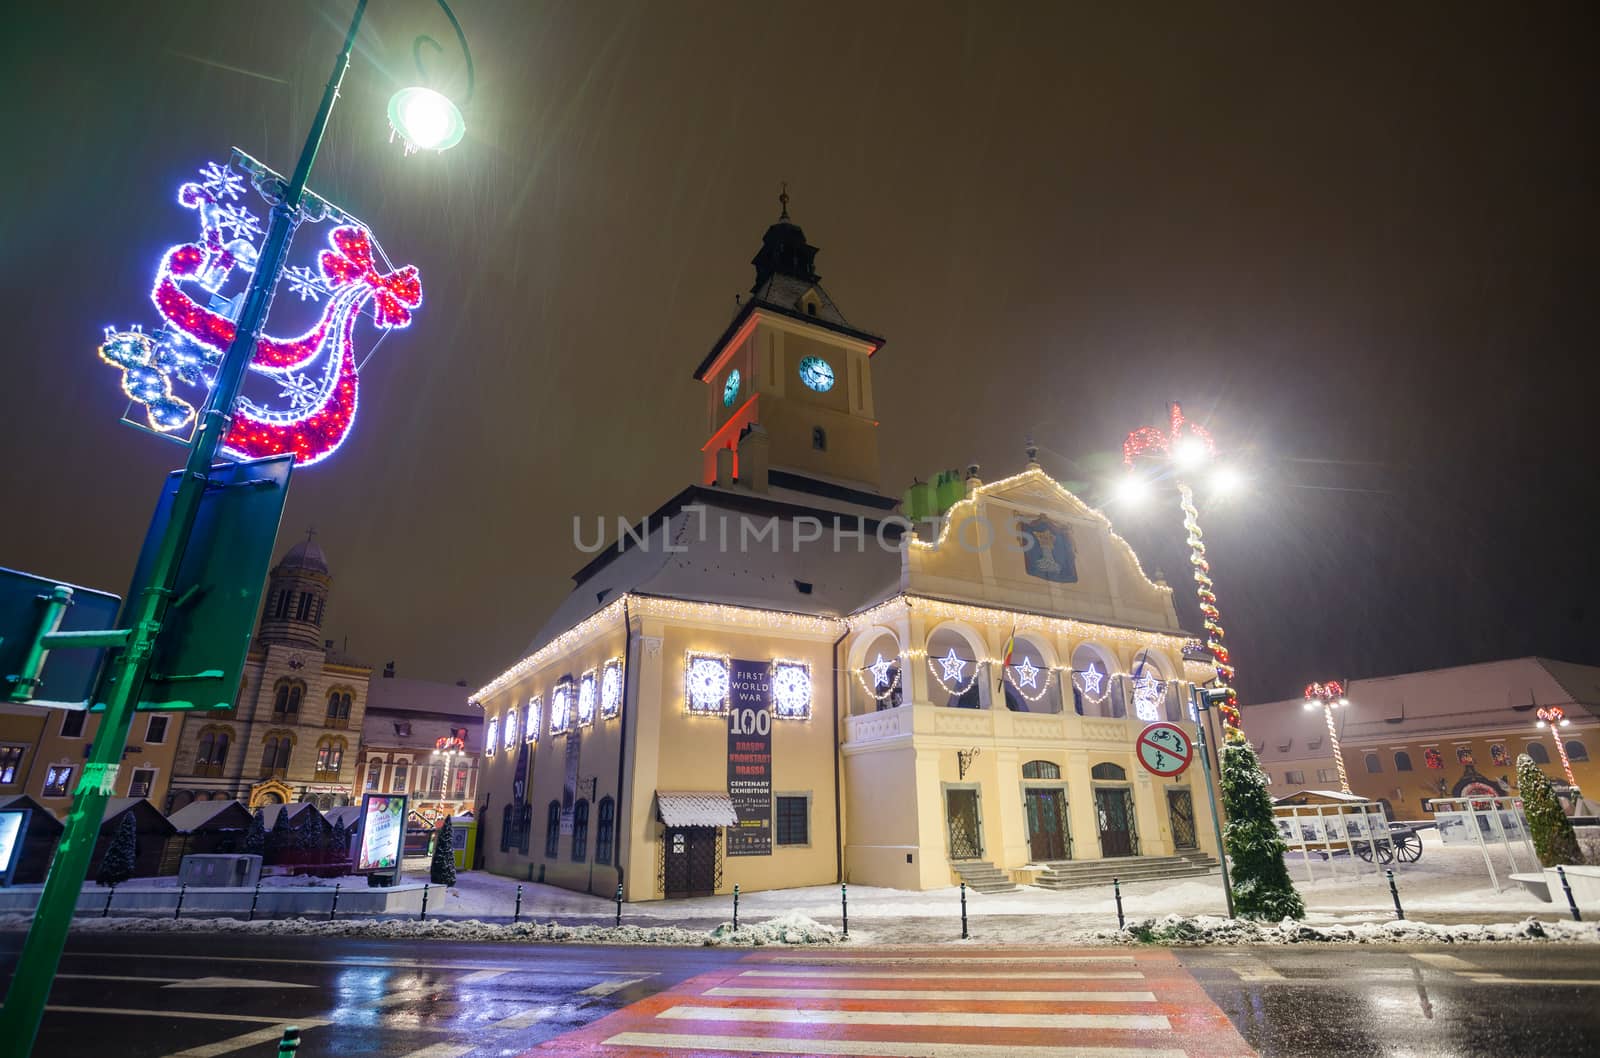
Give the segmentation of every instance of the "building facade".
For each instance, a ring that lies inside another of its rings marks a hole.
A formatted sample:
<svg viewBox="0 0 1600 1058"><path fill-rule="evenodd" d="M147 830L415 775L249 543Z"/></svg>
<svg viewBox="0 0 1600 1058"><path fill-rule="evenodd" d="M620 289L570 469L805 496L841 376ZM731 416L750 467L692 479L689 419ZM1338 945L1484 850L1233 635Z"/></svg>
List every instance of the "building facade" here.
<svg viewBox="0 0 1600 1058"><path fill-rule="evenodd" d="M322 633L332 578L323 549L309 537L289 550L270 573L259 631L245 664L240 692L233 709L186 716L177 748L173 777L164 810L173 811L197 800L240 799L251 805L310 801L324 809L350 803L356 784L356 764L371 668L341 654Z"/></svg>
<svg viewBox="0 0 1600 1058"><path fill-rule="evenodd" d="M0 796L26 794L60 818L65 818L99 725L100 713L5 704L0 707ZM181 718L177 713L137 713L114 785L115 797L148 799L158 806L162 803L173 775Z"/></svg>
<svg viewBox="0 0 1600 1058"><path fill-rule="evenodd" d="M451 685L397 677L391 662L381 677L371 681L362 727L362 743L355 774L360 782L359 793L408 794L414 820L430 827L447 817L474 814L483 744L483 712L469 702L466 684Z"/></svg>
<svg viewBox="0 0 1600 1058"><path fill-rule="evenodd" d="M1335 711L1335 723L1352 792L1386 804L1393 819L1427 818L1430 798L1516 793L1516 757L1525 752L1557 786L1567 785L1562 750L1581 791L1600 792L1600 767L1592 757L1600 751L1600 668L1532 657L1351 681L1345 687L1348 705ZM1339 790L1339 779L1324 715L1296 699L1246 707L1244 729L1257 749L1275 797L1307 788ZM1538 725L1538 711L1555 707L1563 711L1565 726Z"/></svg>
<svg viewBox="0 0 1600 1058"><path fill-rule="evenodd" d="M1181 631L1167 586L1151 580L1109 522L1029 461L1019 473L986 485L976 469L944 479L941 499L911 523L880 493L871 365L884 340L849 324L814 272L816 251L785 213L764 235L751 294L694 373L708 393L699 480L625 533L576 575L574 590L515 664L472 696L485 713L481 841L489 870L602 894L621 886L630 900L847 882L914 888L946 886L977 864L1020 879L1055 861L1215 852L1199 767L1166 779L1140 767L1134 742L1148 722L1170 720L1191 740Z"/></svg>

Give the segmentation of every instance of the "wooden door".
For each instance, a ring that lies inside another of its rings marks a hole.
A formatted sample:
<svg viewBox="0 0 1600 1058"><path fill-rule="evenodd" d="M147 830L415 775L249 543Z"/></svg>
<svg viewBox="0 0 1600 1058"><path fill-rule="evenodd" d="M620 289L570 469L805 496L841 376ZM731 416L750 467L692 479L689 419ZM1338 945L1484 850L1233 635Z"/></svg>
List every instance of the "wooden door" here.
<svg viewBox="0 0 1600 1058"><path fill-rule="evenodd" d="M1100 788L1095 790L1097 814L1102 855L1106 857L1122 857L1134 855L1132 829L1131 795L1128 790L1121 788Z"/></svg>
<svg viewBox="0 0 1600 1058"><path fill-rule="evenodd" d="M1030 844L1030 855L1034 862L1058 861L1067 859L1065 800L1061 788L1026 788L1025 797Z"/></svg>
<svg viewBox="0 0 1600 1058"><path fill-rule="evenodd" d="M709 827L678 827L666 829L665 835L664 893L668 897L701 896L712 895L715 889L717 829Z"/></svg>

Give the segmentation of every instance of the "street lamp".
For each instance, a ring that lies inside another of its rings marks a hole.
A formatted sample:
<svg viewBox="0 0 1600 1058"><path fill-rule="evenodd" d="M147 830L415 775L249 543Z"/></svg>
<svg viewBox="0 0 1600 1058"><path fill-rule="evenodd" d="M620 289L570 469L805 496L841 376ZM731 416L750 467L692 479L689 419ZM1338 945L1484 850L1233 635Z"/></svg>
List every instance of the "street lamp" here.
<svg viewBox="0 0 1600 1058"><path fill-rule="evenodd" d="M182 475L165 509L166 519L151 564L123 608L128 630L106 644L117 647L96 696L105 706L102 722L66 818L64 831L12 977L0 1019L0 1036L5 1054L27 1054L33 1047L130 730L137 702L147 680L183 563L197 557L187 552L199 518L202 498L212 485L212 468L223 447L248 368L256 352L271 301L283 275L288 248L302 214L306 186L350 59L368 0L357 0L355 11L293 173L274 193L269 225L227 349L217 367L214 384L199 416ZM416 119L419 135L431 110L417 103ZM465 39L443 0L438 0L458 32L464 51ZM401 116L409 121L414 110L408 104ZM437 117L431 127L440 138Z"/></svg>
<svg viewBox="0 0 1600 1058"><path fill-rule="evenodd" d="M1342 792L1351 793L1333 714L1333 709L1348 706L1348 700L1344 695L1344 689L1337 680L1324 683L1313 682L1306 687L1304 693L1304 707L1309 710L1320 707L1324 713Z"/></svg>
<svg viewBox="0 0 1600 1058"><path fill-rule="evenodd" d="M391 98L387 109L392 139L398 135L404 143L406 154L421 150L444 151L460 143L465 133L465 123L460 109L470 104L475 88L475 72L464 32L445 0L437 1L454 29L466 64L467 86L465 97L459 106L448 96L424 84L401 88ZM413 58L419 74L425 81L428 77L421 58L421 48L425 43L441 54L444 49L432 38L422 34L413 41Z"/></svg>
<svg viewBox="0 0 1600 1058"><path fill-rule="evenodd" d="M1535 726L1542 729L1547 726L1551 728L1565 775L1570 786L1577 787L1570 765L1570 760L1559 728L1570 726L1570 721L1565 717L1564 710L1555 706L1539 708L1536 713L1537 719Z"/></svg>
<svg viewBox="0 0 1600 1058"><path fill-rule="evenodd" d="M1147 492L1154 480L1139 473L1140 466L1153 466L1157 477L1171 476L1179 492L1191 563L1206 635L1205 645L1225 694L1216 707L1222 719L1224 741L1244 742L1237 696L1232 687L1235 671L1223 641L1225 636L1198 519L1198 512L1187 476L1205 468L1215 457L1215 445L1207 429L1184 418L1179 403L1170 403L1168 429L1144 426L1128 434L1123 444L1124 462L1130 472L1118 493L1125 498ZM1236 474L1230 474L1220 483L1231 487L1241 483Z"/></svg>

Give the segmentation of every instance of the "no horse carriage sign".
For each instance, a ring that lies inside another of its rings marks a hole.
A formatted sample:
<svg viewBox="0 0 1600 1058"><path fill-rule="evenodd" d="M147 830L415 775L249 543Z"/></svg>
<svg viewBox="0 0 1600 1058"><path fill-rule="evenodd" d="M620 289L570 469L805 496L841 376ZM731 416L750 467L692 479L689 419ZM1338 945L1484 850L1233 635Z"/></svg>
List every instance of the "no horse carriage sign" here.
<svg viewBox="0 0 1600 1058"><path fill-rule="evenodd" d="M1188 736L1175 724L1163 722L1149 724L1141 731L1136 743L1137 755L1142 766L1154 775L1171 778L1181 774L1193 762L1194 746Z"/></svg>

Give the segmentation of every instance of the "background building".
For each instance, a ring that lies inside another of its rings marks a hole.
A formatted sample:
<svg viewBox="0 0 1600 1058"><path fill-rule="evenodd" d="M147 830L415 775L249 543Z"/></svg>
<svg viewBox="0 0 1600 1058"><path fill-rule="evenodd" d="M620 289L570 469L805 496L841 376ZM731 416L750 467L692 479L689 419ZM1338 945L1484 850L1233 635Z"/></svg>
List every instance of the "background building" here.
<svg viewBox="0 0 1600 1058"><path fill-rule="evenodd" d="M361 732L361 749L355 774L360 780L359 792L409 794L413 811L430 826L445 817L473 812L479 785L479 767L483 745L483 711L469 702L466 682L453 685L397 677L392 662L370 683Z"/></svg>
<svg viewBox="0 0 1600 1058"><path fill-rule="evenodd" d="M1580 790L1600 792L1600 769L1592 758L1600 749L1600 668L1529 657L1347 682L1347 705L1334 713L1352 792L1389 804L1392 818L1405 819L1426 816L1430 797L1516 792L1516 757L1525 751L1555 784L1566 784L1556 740L1561 738ZM1303 788L1338 789L1338 778L1322 710L1305 710L1301 698L1246 707L1243 728L1259 752L1275 797ZM1563 728L1536 727L1538 708L1561 707L1570 723Z"/></svg>
<svg viewBox="0 0 1600 1058"><path fill-rule="evenodd" d="M371 668L343 655L321 634L333 579L322 548L309 536L290 549L270 573L259 631L247 659L235 708L222 712L195 714L185 717L166 811L203 799L242 799L250 805L310 801L325 809L350 802Z"/></svg>
<svg viewBox="0 0 1600 1058"><path fill-rule="evenodd" d="M896 500L880 495L871 363L884 340L849 323L814 271L816 251L785 212L764 234L751 293L693 374L708 390L699 479L594 558L522 659L474 695L485 711L485 803L478 836L490 870L605 894L621 883L628 900L848 882L920 888L950 885L959 876L988 887L1052 872L1066 861L1160 856L1147 868L1200 871L1211 833L1197 766L1175 780L1158 780L1135 762L1135 735L1152 719L1175 720L1186 732L1184 643L1167 586L1150 580L1108 521L1042 472L1030 452L1023 472L986 486L976 472L942 475L937 494L918 493L916 525L895 517Z"/></svg>

